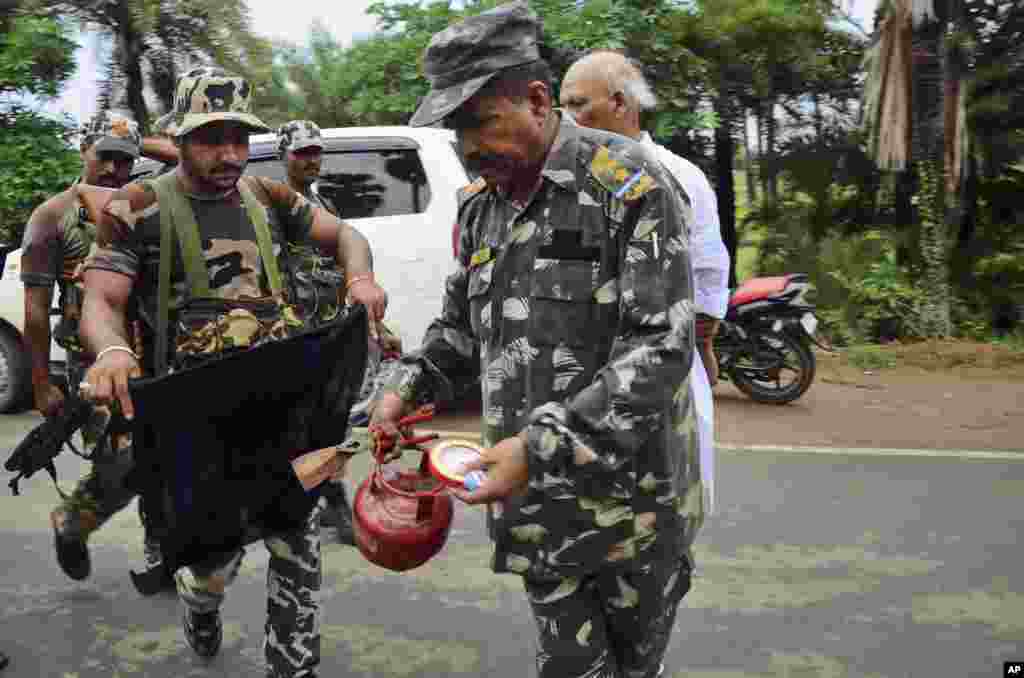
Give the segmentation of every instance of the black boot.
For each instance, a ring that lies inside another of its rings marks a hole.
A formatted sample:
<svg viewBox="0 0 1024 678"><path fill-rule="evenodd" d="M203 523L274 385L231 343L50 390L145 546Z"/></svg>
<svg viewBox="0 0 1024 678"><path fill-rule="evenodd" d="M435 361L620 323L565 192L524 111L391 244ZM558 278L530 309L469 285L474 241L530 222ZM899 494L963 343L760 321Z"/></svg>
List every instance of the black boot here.
<svg viewBox="0 0 1024 678"><path fill-rule="evenodd" d="M210 658L218 654L223 638L223 629L220 614L217 610L207 613L195 613L186 608L183 615L183 626L187 642L197 655L206 658Z"/></svg>
<svg viewBox="0 0 1024 678"><path fill-rule="evenodd" d="M150 596L162 592L175 591L176 585L172 574L164 565L159 541L154 535L157 530L153 520L145 510L145 502L140 495L139 502L139 514L144 530L144 547L145 567L140 571L130 571L131 580L137 591L144 596Z"/></svg>
<svg viewBox="0 0 1024 678"><path fill-rule="evenodd" d="M172 592L177 589L173 575L164 565L160 548L159 542L147 535L144 542L145 568L139 571L130 571L131 580L137 591L144 596L150 596L163 592Z"/></svg>
<svg viewBox="0 0 1024 678"><path fill-rule="evenodd" d="M355 542L351 508L348 503L344 485L339 482L328 481L325 485L322 495L326 502L327 506L320 514L320 526L325 527L331 527L336 529L339 543L355 546Z"/></svg>

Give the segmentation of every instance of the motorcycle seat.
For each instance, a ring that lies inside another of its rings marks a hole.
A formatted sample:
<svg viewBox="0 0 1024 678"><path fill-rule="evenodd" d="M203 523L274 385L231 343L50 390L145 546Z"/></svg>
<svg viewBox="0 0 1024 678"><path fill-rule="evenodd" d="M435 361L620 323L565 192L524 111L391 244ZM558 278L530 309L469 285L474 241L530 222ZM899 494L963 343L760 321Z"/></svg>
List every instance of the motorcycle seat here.
<svg viewBox="0 0 1024 678"><path fill-rule="evenodd" d="M729 306L734 307L773 296L784 291L790 280L790 276L774 276L772 277L759 277L749 279L736 288L730 297Z"/></svg>

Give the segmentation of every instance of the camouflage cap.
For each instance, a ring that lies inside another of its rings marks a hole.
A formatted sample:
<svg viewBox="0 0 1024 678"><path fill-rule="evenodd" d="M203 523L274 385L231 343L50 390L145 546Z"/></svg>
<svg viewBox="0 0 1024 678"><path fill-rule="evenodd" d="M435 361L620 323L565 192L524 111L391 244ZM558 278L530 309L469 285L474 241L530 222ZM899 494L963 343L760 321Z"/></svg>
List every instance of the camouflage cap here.
<svg viewBox="0 0 1024 678"><path fill-rule="evenodd" d="M415 127L432 125L448 116L469 99L497 74L504 69L537 61L540 57L538 45L541 25L537 15L532 12L524 0L505 4L457 23L434 35L424 53L424 72L431 85L431 90L419 106L409 124Z"/></svg>
<svg viewBox="0 0 1024 678"><path fill-rule="evenodd" d="M293 120L280 127L277 131L279 156L283 157L287 151L296 151L311 147L324 148L320 127L310 120Z"/></svg>
<svg viewBox="0 0 1024 678"><path fill-rule="evenodd" d="M124 116L104 111L97 113L81 130L83 147L94 147L97 152L121 152L137 158L140 154L142 140L138 125L136 122Z"/></svg>
<svg viewBox="0 0 1024 678"><path fill-rule="evenodd" d="M230 74L218 68L202 67L190 71L178 80L174 108L176 127L176 137L181 137L202 126L216 121L237 121L258 132L270 132L270 128L250 112L252 88L244 78Z"/></svg>

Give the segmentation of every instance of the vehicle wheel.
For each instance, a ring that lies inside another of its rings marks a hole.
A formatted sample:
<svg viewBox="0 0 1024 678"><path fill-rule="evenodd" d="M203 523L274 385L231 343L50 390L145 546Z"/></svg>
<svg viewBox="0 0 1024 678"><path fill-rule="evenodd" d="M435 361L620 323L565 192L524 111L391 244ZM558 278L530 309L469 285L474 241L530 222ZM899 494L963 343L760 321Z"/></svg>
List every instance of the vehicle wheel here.
<svg viewBox="0 0 1024 678"><path fill-rule="evenodd" d="M30 375L28 357L24 347L17 337L6 331L0 331L0 413L12 413L25 408L31 397L30 392Z"/></svg>
<svg viewBox="0 0 1024 678"><path fill-rule="evenodd" d="M757 334L752 338L759 347L758 355L752 359L738 361L729 374L737 388L757 402L782 405L799 399L810 387L816 374L816 359L808 345L788 332L769 332ZM772 367L762 368L767 363Z"/></svg>

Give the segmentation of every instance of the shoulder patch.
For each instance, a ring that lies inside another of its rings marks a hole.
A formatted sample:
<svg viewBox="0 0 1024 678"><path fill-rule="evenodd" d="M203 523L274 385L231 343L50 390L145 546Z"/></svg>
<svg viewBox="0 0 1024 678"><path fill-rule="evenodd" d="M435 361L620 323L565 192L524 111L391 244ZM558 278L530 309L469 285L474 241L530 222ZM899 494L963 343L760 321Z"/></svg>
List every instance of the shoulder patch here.
<svg viewBox="0 0 1024 678"><path fill-rule="evenodd" d="M461 192L468 196L478 193L486 187L486 180L482 177L476 178L476 180L460 189Z"/></svg>
<svg viewBox="0 0 1024 678"><path fill-rule="evenodd" d="M637 200L653 188L655 184L654 180L643 167L638 165L626 158L616 157L607 146L601 146L593 157L590 167L590 173L596 181L616 198L628 202Z"/></svg>
<svg viewBox="0 0 1024 678"><path fill-rule="evenodd" d="M486 181L481 177L471 183L462 187L457 190L457 201L460 206L474 196L483 191L486 187Z"/></svg>

